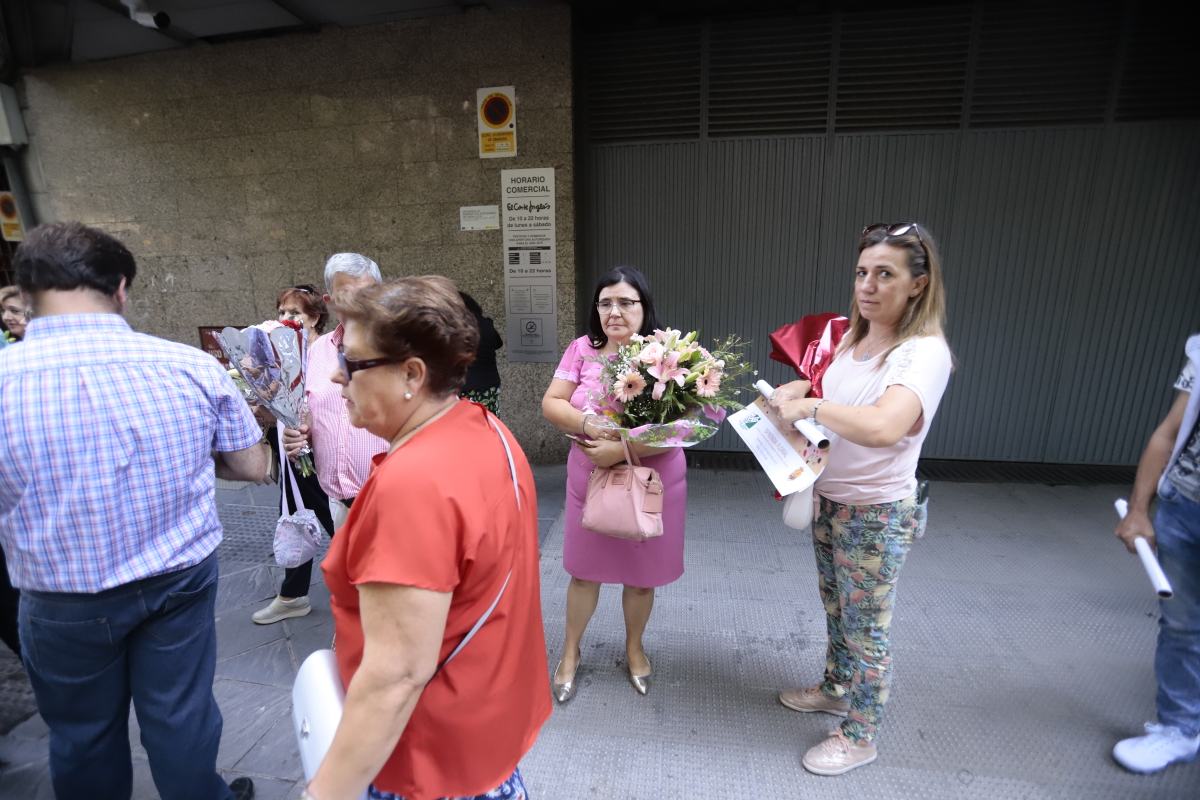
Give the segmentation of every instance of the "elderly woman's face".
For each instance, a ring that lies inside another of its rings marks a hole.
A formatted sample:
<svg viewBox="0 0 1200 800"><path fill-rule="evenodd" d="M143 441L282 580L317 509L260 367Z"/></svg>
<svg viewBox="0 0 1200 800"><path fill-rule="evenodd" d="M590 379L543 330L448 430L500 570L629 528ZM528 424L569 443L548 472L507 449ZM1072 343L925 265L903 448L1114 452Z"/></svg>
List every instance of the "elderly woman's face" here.
<svg viewBox="0 0 1200 800"><path fill-rule="evenodd" d="M632 285L622 282L601 289L597 303L597 310L604 333L610 340L620 345L628 342L629 338L640 331L644 318L640 295Z"/></svg>
<svg viewBox="0 0 1200 800"><path fill-rule="evenodd" d="M280 322L289 320L294 321L302 325L306 330L311 331L315 329L318 318L312 315L305 313L298 302L292 299L287 299L278 309L278 318Z"/></svg>
<svg viewBox="0 0 1200 800"><path fill-rule="evenodd" d="M351 377L340 369L334 370L333 381L342 385L342 394L351 424L391 441L407 416L407 405L402 398L405 390L401 368L393 363L355 370ZM371 344L364 325L356 320L349 320L344 324L343 353L348 361L361 361L383 358L382 354Z"/></svg>
<svg viewBox="0 0 1200 800"><path fill-rule="evenodd" d="M6 298L0 305L0 319L6 329L19 339L24 337L26 326L26 310L20 295Z"/></svg>

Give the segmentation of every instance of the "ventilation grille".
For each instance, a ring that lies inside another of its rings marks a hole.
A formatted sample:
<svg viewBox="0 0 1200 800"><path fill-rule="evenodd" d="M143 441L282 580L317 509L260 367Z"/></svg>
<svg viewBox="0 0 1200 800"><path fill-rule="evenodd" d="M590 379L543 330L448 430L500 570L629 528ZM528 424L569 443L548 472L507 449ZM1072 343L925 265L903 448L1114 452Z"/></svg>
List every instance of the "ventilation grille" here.
<svg viewBox="0 0 1200 800"><path fill-rule="evenodd" d="M588 70L585 90L589 136L594 141L698 138L701 124L701 27L697 25L678 28L606 32L590 37L586 47Z"/></svg>
<svg viewBox="0 0 1200 800"><path fill-rule="evenodd" d="M895 10L848 13L843 17L837 70L836 131L853 131L899 129L939 129L959 127L961 120L971 32L971 7Z"/></svg>
<svg viewBox="0 0 1200 800"><path fill-rule="evenodd" d="M1187 20L1170 6L1126 0L1056 3L988 0L913 8L857 3L836 14L812 13L730 20L718 18L685 24L624 30L589 26L587 14L580 17L580 90L586 134L595 142L810 134L828 132L924 130L1100 123L1115 121L1200 118L1200 61Z"/></svg>
<svg viewBox="0 0 1200 800"><path fill-rule="evenodd" d="M1099 123L1105 121L1115 66L1121 16L1120 7L1111 1L1085 4L988 3L984 6L969 122L973 128L1036 124Z"/></svg>
<svg viewBox="0 0 1200 800"><path fill-rule="evenodd" d="M1181 18L1176 10L1152 4L1139 4L1129 37L1119 93L1116 119L1123 121L1162 119L1200 119L1200 59L1196 47L1194 26L1190 24L1190 17Z"/></svg>
<svg viewBox="0 0 1200 800"><path fill-rule="evenodd" d="M832 25L828 15L804 18L764 19L713 26L710 35L708 116L708 134L713 137L822 132L826 131L831 60Z"/></svg>

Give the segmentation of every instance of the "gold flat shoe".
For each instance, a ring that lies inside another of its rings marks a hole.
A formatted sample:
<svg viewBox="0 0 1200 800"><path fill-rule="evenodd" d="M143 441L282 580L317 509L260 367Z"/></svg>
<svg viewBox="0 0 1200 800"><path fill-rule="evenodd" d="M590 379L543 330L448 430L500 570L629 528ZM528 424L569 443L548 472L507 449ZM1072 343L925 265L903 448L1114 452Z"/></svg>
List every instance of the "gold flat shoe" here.
<svg viewBox="0 0 1200 800"><path fill-rule="evenodd" d="M554 671L552 678L552 693L557 703L563 704L572 699L576 692L577 685L575 682L575 674L570 679L560 683L553 678L558 675L561 663L561 659Z"/></svg>
<svg viewBox="0 0 1200 800"><path fill-rule="evenodd" d="M647 695L650 687L653 671L649 672L644 675L633 675L631 667L627 666L627 673L629 681L638 693L643 696Z"/></svg>

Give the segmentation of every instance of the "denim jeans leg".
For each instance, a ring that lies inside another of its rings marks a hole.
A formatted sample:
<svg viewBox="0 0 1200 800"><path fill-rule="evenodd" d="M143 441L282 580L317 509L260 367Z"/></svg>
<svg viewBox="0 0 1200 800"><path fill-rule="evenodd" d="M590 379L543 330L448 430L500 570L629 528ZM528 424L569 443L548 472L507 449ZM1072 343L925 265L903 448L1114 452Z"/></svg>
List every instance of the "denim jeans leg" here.
<svg viewBox="0 0 1200 800"><path fill-rule="evenodd" d="M128 598L98 595L25 592L20 607L19 622L24 661L42 717L49 728L49 764L55 795L60 798L99 797L126 800L132 793L132 772L128 728L130 692L123 632L138 620Z"/></svg>
<svg viewBox="0 0 1200 800"><path fill-rule="evenodd" d="M1192 502L1174 492L1168 492L1160 501L1155 520L1155 531L1160 562L1174 590L1174 597L1160 602L1160 625L1155 660L1155 671L1158 688L1156 703L1159 723L1178 727L1186 736L1200 735L1200 503Z"/></svg>
<svg viewBox="0 0 1200 800"><path fill-rule="evenodd" d="M145 622L130 636L128 652L133 698L155 785L162 800L226 800L232 793L215 769L222 729L222 717L213 694L216 653L216 638L214 616L218 569L215 553L196 567L143 582L140 594L148 612Z"/></svg>

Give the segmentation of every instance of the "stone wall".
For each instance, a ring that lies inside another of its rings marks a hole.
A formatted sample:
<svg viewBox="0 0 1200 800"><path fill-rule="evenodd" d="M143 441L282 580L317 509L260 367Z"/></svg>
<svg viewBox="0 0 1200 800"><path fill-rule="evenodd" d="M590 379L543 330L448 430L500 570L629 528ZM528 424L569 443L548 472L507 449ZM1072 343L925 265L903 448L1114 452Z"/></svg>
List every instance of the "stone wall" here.
<svg viewBox="0 0 1200 800"><path fill-rule="evenodd" d="M137 329L196 345L198 325L247 325L273 316L278 289L299 282L320 283L322 263L333 251L354 250L378 260L386 277L432 273L446 274L477 298L504 331L503 281L500 232L459 232L459 206L499 204L500 169L554 166L557 181L559 337L564 348L574 332L575 251L570 18L567 6L544 6L513 12L484 11L361 28L333 29L216 45L198 45L144 56L29 71L22 79L24 113L31 141L26 162L35 211L41 221L78 219L120 236L137 257L140 269L128 317ZM507 364L501 350L502 413L534 461L562 458L564 441L540 417L540 398L555 365ZM487 160L477 158L475 107L476 88L512 84L517 90L519 157Z"/></svg>

